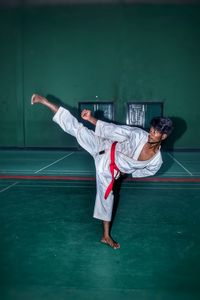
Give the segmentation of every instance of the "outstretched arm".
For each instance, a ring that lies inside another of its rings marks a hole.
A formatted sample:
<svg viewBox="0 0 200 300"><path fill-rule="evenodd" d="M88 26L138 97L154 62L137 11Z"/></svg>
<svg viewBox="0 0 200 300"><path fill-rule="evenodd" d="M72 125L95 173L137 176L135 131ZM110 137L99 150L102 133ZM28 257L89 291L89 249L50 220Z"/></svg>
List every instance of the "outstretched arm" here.
<svg viewBox="0 0 200 300"><path fill-rule="evenodd" d="M81 115L82 119L83 119L93 124L93 125L97 125L96 124L98 120L92 116L92 114L90 110L84 109L81 113Z"/></svg>
<svg viewBox="0 0 200 300"><path fill-rule="evenodd" d="M59 107L59 106L56 105L48 100L44 97L41 96L37 94L33 94L32 98L31 99L31 104L33 105L37 103L38 103L42 104L50 109L54 114L58 111Z"/></svg>
<svg viewBox="0 0 200 300"><path fill-rule="evenodd" d="M81 114L82 119L83 119L91 123L96 126L95 130L95 134L98 136L114 141L122 142L130 138L131 132L131 131L130 127L126 126L119 126L112 123L108 123L103 121L101 121L92 116L92 114L90 110L86 109L84 109Z"/></svg>

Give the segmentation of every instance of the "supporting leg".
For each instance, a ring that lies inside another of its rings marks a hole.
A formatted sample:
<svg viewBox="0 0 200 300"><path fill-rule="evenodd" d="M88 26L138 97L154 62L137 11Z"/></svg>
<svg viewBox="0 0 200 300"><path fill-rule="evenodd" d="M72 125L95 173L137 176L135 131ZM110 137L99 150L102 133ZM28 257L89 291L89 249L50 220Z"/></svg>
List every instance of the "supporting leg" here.
<svg viewBox="0 0 200 300"><path fill-rule="evenodd" d="M103 224L103 235L101 241L101 242L106 244L113 248L114 249L118 249L120 248L120 244L116 242L111 238L110 233L110 223L112 222L108 221L104 221L102 222Z"/></svg>

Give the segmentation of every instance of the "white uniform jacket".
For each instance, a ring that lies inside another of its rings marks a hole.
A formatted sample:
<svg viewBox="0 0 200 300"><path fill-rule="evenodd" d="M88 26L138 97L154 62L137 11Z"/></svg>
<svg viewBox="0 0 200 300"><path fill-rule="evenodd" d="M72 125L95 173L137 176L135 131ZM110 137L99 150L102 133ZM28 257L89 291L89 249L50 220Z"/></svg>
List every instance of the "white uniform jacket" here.
<svg viewBox="0 0 200 300"><path fill-rule="evenodd" d="M106 139L113 142L116 141L118 142L116 148L115 161L117 165L121 172L129 174L131 173L133 177L145 177L153 175L159 170L162 164L162 158L160 150L150 159L145 161L138 161L138 158L141 152L143 147L148 140L148 133L140 128L127 126L121 126L110 123L104 122L99 120L96 125L95 134L100 137Z"/></svg>

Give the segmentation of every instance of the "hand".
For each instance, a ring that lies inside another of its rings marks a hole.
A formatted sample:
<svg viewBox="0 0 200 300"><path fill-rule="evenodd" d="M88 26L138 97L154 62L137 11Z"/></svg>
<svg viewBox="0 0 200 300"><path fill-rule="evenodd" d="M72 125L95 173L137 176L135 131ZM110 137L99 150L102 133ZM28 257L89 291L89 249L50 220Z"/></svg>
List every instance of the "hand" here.
<svg viewBox="0 0 200 300"><path fill-rule="evenodd" d="M45 102L47 99L44 97L37 94L33 94L31 100L31 104L33 105L37 103L41 103L41 104Z"/></svg>
<svg viewBox="0 0 200 300"><path fill-rule="evenodd" d="M82 120L83 119L89 121L91 118L92 114L90 110L86 109L84 109L81 113Z"/></svg>

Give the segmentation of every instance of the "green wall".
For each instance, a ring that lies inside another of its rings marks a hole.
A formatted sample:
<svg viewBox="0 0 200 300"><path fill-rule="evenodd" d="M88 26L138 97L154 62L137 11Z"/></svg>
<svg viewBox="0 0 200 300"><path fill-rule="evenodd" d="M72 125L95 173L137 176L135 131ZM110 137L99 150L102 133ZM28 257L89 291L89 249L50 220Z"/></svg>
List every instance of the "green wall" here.
<svg viewBox="0 0 200 300"><path fill-rule="evenodd" d="M52 114L45 108L41 106L30 106L30 100L32 93L37 92L54 100L63 102L71 107L72 111L76 113L79 101L95 101L98 94L98 101L114 101L116 113L115 117L116 121L125 123L126 111L126 103L130 101L164 101L164 114L171 116L175 122L175 130L167 145L176 148L200 148L200 135L198 130L200 115L200 6L192 5L90 5L10 9L0 9L0 111L1 115L0 124L1 132L0 147L77 147L76 140L62 132L51 120Z"/></svg>

